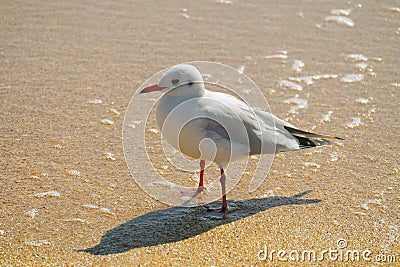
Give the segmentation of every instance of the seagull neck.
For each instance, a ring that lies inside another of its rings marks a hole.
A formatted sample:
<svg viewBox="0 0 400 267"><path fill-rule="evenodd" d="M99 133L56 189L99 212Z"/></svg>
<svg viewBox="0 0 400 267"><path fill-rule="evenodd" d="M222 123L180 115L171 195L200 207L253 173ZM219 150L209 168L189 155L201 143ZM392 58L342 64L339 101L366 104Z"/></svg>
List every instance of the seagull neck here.
<svg viewBox="0 0 400 267"><path fill-rule="evenodd" d="M162 98L164 98L173 100L173 99L186 100L194 98L196 98L204 96L205 92L205 90L200 90L202 91L197 91L182 95L170 94L169 93L165 94Z"/></svg>

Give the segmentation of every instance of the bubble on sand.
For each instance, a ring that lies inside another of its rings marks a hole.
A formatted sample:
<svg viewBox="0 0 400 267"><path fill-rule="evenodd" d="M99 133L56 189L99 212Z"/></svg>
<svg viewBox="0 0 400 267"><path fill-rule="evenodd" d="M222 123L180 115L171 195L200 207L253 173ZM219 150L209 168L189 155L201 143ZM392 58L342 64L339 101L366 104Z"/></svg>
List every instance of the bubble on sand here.
<svg viewBox="0 0 400 267"><path fill-rule="evenodd" d="M314 83L313 80L313 76L304 76L302 77L290 77L289 80L297 82L301 82L307 84L305 85L309 85Z"/></svg>
<svg viewBox="0 0 400 267"><path fill-rule="evenodd" d="M313 75L313 79L315 80L328 79L335 79L339 77L339 75L337 74L322 74L320 75Z"/></svg>
<svg viewBox="0 0 400 267"><path fill-rule="evenodd" d="M331 158L329 161L334 162L338 160L338 154L335 152L334 152L330 154Z"/></svg>
<svg viewBox="0 0 400 267"><path fill-rule="evenodd" d="M99 207L99 206L91 204L82 204L81 206L85 208L92 209L98 209Z"/></svg>
<svg viewBox="0 0 400 267"><path fill-rule="evenodd" d="M400 83L391 83L391 86L396 88L400 88Z"/></svg>
<svg viewBox="0 0 400 267"><path fill-rule="evenodd" d="M373 121L372 117L373 116L371 115L376 113L376 108L374 107L370 109L369 109L367 113L368 114L362 114L366 116L365 117L371 121Z"/></svg>
<svg viewBox="0 0 400 267"><path fill-rule="evenodd" d="M306 76L298 77L290 77L289 80L297 82L301 82L306 84L307 85L313 84L314 82L315 81L329 79L335 79L339 77L339 75L337 74L319 74L317 75Z"/></svg>
<svg viewBox="0 0 400 267"><path fill-rule="evenodd" d="M85 208L94 210L99 208L100 212L108 214L113 214L109 208L100 207L96 205L92 204L82 204L81 206Z"/></svg>
<svg viewBox="0 0 400 267"><path fill-rule="evenodd" d="M77 170L68 170L67 173L69 176L79 176L81 173Z"/></svg>
<svg viewBox="0 0 400 267"><path fill-rule="evenodd" d="M297 91L301 91L303 89L302 86L299 85L293 82L286 80L281 80L280 79L279 84L281 88L297 90Z"/></svg>
<svg viewBox="0 0 400 267"><path fill-rule="evenodd" d="M345 126L348 128L352 128L360 126L362 124L361 119L361 118L356 117L351 119L353 120L350 122L345 123Z"/></svg>
<svg viewBox="0 0 400 267"><path fill-rule="evenodd" d="M361 207L366 210L369 210L370 206L369 208L369 204L374 204L379 205L383 207L386 207L383 205L382 204L380 199L367 199L365 203L361 204Z"/></svg>
<svg viewBox="0 0 400 267"><path fill-rule="evenodd" d="M340 81L347 83L350 83L362 81L364 79L364 75L362 74L347 74L343 76L340 79Z"/></svg>
<svg viewBox="0 0 400 267"><path fill-rule="evenodd" d="M264 56L265 59L287 59L288 57L287 55L279 54L273 54L275 55Z"/></svg>
<svg viewBox="0 0 400 267"><path fill-rule="evenodd" d="M275 54L266 56L263 57L266 59L286 59L289 57L287 56L288 52L284 50L283 51L279 51Z"/></svg>
<svg viewBox="0 0 400 267"><path fill-rule="evenodd" d="M159 130L154 128L151 128L146 131L153 134L158 134L159 132Z"/></svg>
<svg viewBox="0 0 400 267"><path fill-rule="evenodd" d="M353 20L347 17L341 16L329 16L325 18L326 23L327 22L335 22L339 24L340 25L348 26L350 27L354 27L354 24Z"/></svg>
<svg viewBox="0 0 400 267"><path fill-rule="evenodd" d="M120 116L120 112L113 108L112 108L107 111L110 113L118 116L119 114Z"/></svg>
<svg viewBox="0 0 400 267"><path fill-rule="evenodd" d="M384 60L380 57L374 57L370 59L377 62L381 62Z"/></svg>
<svg viewBox="0 0 400 267"><path fill-rule="evenodd" d="M98 99L91 99L93 100L88 100L87 103L90 104L102 104L102 100Z"/></svg>
<svg viewBox="0 0 400 267"><path fill-rule="evenodd" d="M319 168L322 167L318 164L311 162L303 162L302 165L306 167L315 168Z"/></svg>
<svg viewBox="0 0 400 267"><path fill-rule="evenodd" d="M114 122L108 119L103 119L102 118L101 123L105 125L110 125L114 124Z"/></svg>
<svg viewBox="0 0 400 267"><path fill-rule="evenodd" d="M261 198L267 198L274 197L275 195L273 191L274 190L266 190L268 191L264 191L266 192L259 197Z"/></svg>
<svg viewBox="0 0 400 267"><path fill-rule="evenodd" d="M393 12L397 12L400 13L400 8L398 7L389 7L388 10Z"/></svg>
<svg viewBox="0 0 400 267"><path fill-rule="evenodd" d="M24 244L26 245L38 247L44 245L51 245L51 242L50 242L46 240L41 240L35 241L37 240L32 240L30 241L26 241Z"/></svg>
<svg viewBox="0 0 400 267"><path fill-rule="evenodd" d="M216 2L217 4L228 5L232 5L233 4L232 1L228 0L217 0Z"/></svg>
<svg viewBox="0 0 400 267"><path fill-rule="evenodd" d="M132 128L136 128L136 125L140 124L142 121L140 120L132 120L134 121L130 121L132 122L128 124L128 127Z"/></svg>
<svg viewBox="0 0 400 267"><path fill-rule="evenodd" d="M106 159L113 161L117 160L116 159L113 153L109 152L106 152L102 154L104 155Z"/></svg>
<svg viewBox="0 0 400 267"><path fill-rule="evenodd" d="M368 57L367 57L362 54L351 54L347 55L345 59L349 61L368 61Z"/></svg>
<svg viewBox="0 0 400 267"><path fill-rule="evenodd" d="M288 55L288 51L284 50L277 51L278 54L281 54Z"/></svg>
<svg viewBox="0 0 400 267"><path fill-rule="evenodd" d="M364 71L368 68L368 64L364 62L359 63L355 64L355 65L360 71Z"/></svg>
<svg viewBox="0 0 400 267"><path fill-rule="evenodd" d="M310 156L316 154L322 153L321 152L321 150L311 150L307 152L303 155Z"/></svg>
<svg viewBox="0 0 400 267"><path fill-rule="evenodd" d="M296 97L284 100L284 103L287 104L296 104L287 112L291 114L295 114L299 113L297 111L298 109L302 109L306 107L307 107L308 103L309 102L305 99L298 98L298 95L296 95Z"/></svg>
<svg viewBox="0 0 400 267"><path fill-rule="evenodd" d="M304 62L303 62L300 60L294 60L293 64L292 65L292 70L297 71L295 72L299 73L301 72L303 67L305 66Z"/></svg>
<svg viewBox="0 0 400 267"><path fill-rule="evenodd" d="M57 191L55 190L50 191L46 192L31 194L27 196L32 197L39 197L37 198L44 197L60 197L61 194Z"/></svg>
<svg viewBox="0 0 400 267"><path fill-rule="evenodd" d="M319 121L319 122L323 123L328 122L330 122L331 118L330 120L332 113L333 115L333 111L328 111L328 113L324 115L323 116Z"/></svg>
<svg viewBox="0 0 400 267"><path fill-rule="evenodd" d="M331 10L331 14L334 15L340 15L349 16L352 11L352 9L350 8L346 9L335 9Z"/></svg>
<svg viewBox="0 0 400 267"><path fill-rule="evenodd" d="M35 208L31 210L25 212L25 214L33 219L34 219L37 214L38 214L38 210Z"/></svg>
<svg viewBox="0 0 400 267"><path fill-rule="evenodd" d="M369 99L363 98L358 98L353 102L361 104L365 104L369 103Z"/></svg>
<svg viewBox="0 0 400 267"><path fill-rule="evenodd" d="M59 150L63 149L63 146L59 145L61 144L57 144L53 146L55 149L59 149Z"/></svg>
<svg viewBox="0 0 400 267"><path fill-rule="evenodd" d="M109 208L100 208L100 210L102 213L113 214Z"/></svg>
<svg viewBox="0 0 400 267"><path fill-rule="evenodd" d="M29 178L29 179L34 180L41 180L39 176L35 175L31 175Z"/></svg>
<svg viewBox="0 0 400 267"><path fill-rule="evenodd" d="M169 169L169 166L167 165L163 165L162 164L161 169L165 170Z"/></svg>
<svg viewBox="0 0 400 267"><path fill-rule="evenodd" d="M185 13L181 13L181 16L185 18L185 19L189 19L189 15Z"/></svg>

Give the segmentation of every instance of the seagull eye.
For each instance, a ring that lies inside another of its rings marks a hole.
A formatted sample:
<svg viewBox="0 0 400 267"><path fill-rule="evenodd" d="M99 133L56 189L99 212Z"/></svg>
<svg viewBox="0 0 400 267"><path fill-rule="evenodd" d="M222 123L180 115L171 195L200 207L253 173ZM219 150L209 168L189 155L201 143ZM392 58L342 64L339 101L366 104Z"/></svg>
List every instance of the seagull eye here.
<svg viewBox="0 0 400 267"><path fill-rule="evenodd" d="M173 78L175 79L171 79L173 80L171 81L173 85L176 85L181 81L177 78Z"/></svg>

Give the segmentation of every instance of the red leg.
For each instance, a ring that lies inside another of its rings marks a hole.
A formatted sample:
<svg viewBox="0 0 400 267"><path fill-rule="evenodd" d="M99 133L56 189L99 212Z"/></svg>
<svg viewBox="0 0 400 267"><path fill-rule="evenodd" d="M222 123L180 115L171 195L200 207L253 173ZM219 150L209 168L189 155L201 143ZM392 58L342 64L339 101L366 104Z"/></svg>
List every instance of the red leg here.
<svg viewBox="0 0 400 267"><path fill-rule="evenodd" d="M221 168L221 175L220 180L222 192L222 205L221 209L217 209L217 210L211 208L206 211L210 212L214 216L218 218L222 218L222 219L226 218L226 214L228 213L228 209L226 195L226 187L225 183L226 181L226 177L223 168Z"/></svg>
<svg viewBox="0 0 400 267"><path fill-rule="evenodd" d="M221 176L220 180L222 191L222 207L220 211L226 214L228 210L226 196L226 185L225 187L226 177L223 169L221 167Z"/></svg>
<svg viewBox="0 0 400 267"><path fill-rule="evenodd" d="M183 196L194 198L202 198L206 189L204 186L204 174L205 164L205 160L201 160L200 163L200 175L199 184L197 189L195 192L193 189L187 190L182 190L181 192Z"/></svg>
<svg viewBox="0 0 400 267"><path fill-rule="evenodd" d="M204 185L204 177L203 179L204 175L205 161L206 160L201 160L200 163L200 169L201 167L200 174L199 187L203 187Z"/></svg>
<svg viewBox="0 0 400 267"><path fill-rule="evenodd" d="M205 160L201 160L200 163L200 176L198 188L196 192L196 195L199 195L199 197L203 197L201 196L203 195L205 190L204 183L204 174L205 164Z"/></svg>

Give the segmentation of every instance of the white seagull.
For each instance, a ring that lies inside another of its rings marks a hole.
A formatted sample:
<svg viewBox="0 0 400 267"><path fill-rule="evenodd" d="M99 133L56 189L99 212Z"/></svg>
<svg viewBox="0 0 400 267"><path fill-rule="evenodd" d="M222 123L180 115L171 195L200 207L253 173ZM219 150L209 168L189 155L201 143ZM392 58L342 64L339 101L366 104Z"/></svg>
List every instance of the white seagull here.
<svg viewBox="0 0 400 267"><path fill-rule="evenodd" d="M233 96L223 93L210 91L205 88L202 76L197 68L188 64L180 64L172 67L166 72L158 83L145 88L139 93L147 93L157 91L165 92L158 104L156 113L157 121L163 135L170 144L184 154L195 159L200 159L200 176L198 188L195 195L202 195L205 190L203 180L205 164L206 160L213 161L219 166L221 174L220 181L222 189L222 208L218 211L224 218L228 211L225 183L226 179L224 170L229 162L256 154L275 154L281 152L291 151L330 144L329 139L342 139L340 138L303 131L267 112L255 109Z"/></svg>

